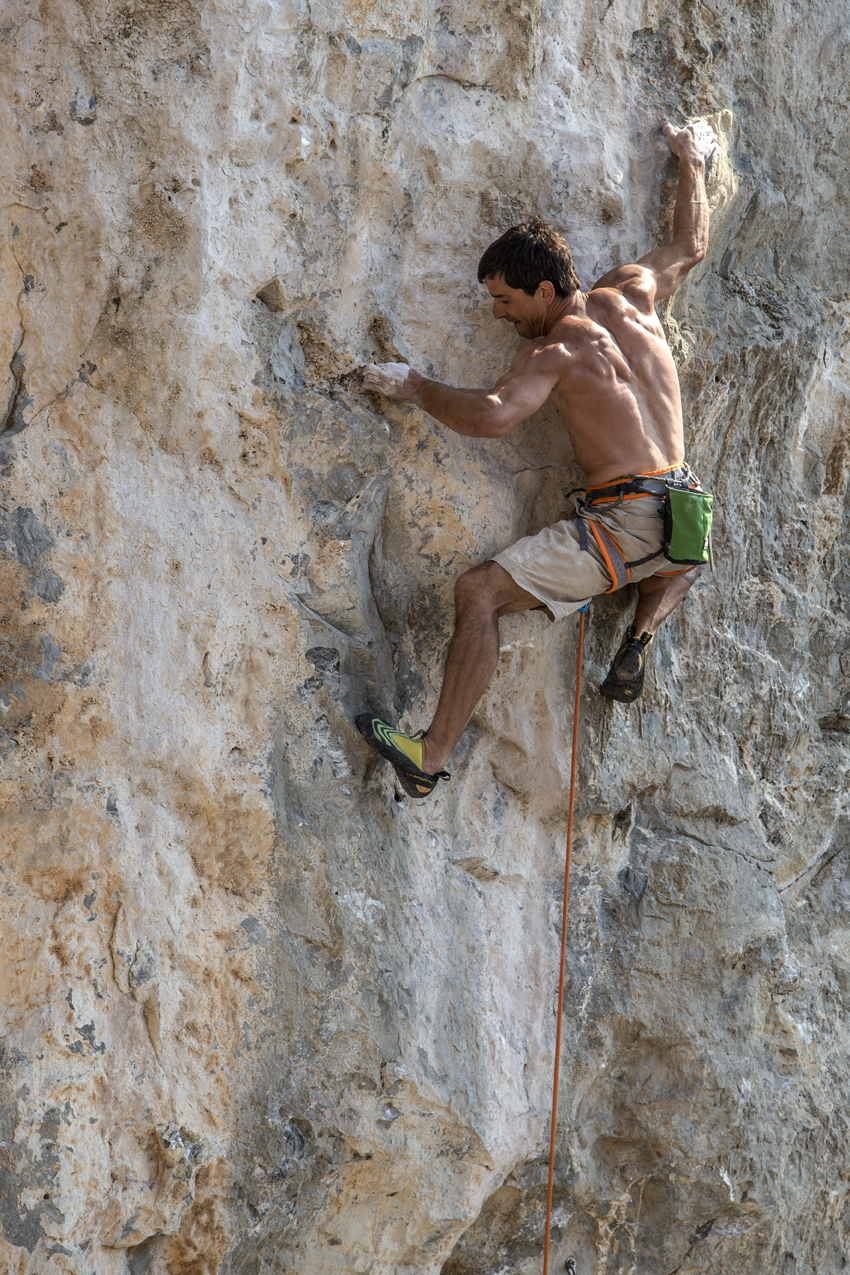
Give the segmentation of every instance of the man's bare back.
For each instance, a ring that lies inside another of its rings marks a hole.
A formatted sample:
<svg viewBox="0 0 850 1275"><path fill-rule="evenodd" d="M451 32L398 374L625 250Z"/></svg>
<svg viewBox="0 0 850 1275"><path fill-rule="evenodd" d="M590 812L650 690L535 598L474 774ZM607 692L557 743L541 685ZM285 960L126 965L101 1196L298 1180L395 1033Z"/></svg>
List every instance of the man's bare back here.
<svg viewBox="0 0 850 1275"><path fill-rule="evenodd" d="M576 459L592 486L625 474L663 470L681 464L684 457L681 404L676 369L661 326L652 307L647 314L645 299L650 281L639 276L626 281L627 291L612 282L571 298L570 310L557 320L551 330L517 354L510 375L558 377L549 395L566 424ZM486 284L498 307L507 309L511 301L503 282L489 279Z"/></svg>

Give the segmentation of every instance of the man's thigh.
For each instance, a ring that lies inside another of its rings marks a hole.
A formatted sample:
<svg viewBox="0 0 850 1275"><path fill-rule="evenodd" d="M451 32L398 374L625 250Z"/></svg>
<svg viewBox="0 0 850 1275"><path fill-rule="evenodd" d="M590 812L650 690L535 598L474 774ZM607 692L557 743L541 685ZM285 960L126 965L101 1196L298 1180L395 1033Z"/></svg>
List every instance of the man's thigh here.
<svg viewBox="0 0 850 1275"><path fill-rule="evenodd" d="M560 619L576 611L593 597L611 589L611 575L594 536L588 535L585 548L575 519L568 519L555 524L530 537L525 537L494 557L495 562L508 573L519 590L518 598L522 599L521 609L542 607L552 619ZM535 603L527 601L530 594Z"/></svg>

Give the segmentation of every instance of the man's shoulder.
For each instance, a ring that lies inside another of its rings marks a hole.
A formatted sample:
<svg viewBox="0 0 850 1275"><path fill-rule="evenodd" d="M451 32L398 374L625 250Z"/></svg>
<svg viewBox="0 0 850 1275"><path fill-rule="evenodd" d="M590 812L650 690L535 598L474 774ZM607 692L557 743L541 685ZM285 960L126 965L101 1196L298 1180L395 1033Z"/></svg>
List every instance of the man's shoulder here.
<svg viewBox="0 0 850 1275"><path fill-rule="evenodd" d="M539 348L541 354L548 354L553 358L568 359L573 357L578 347L593 335L593 330L597 325L597 319L585 307L581 313L563 315L555 324L549 333L532 344Z"/></svg>
<svg viewBox="0 0 850 1275"><path fill-rule="evenodd" d="M621 308L624 303L634 305L638 310L647 311L651 309L655 299L656 281L654 273L641 263L628 263L610 270L598 280L588 294L588 303L600 306L607 305L613 308Z"/></svg>
<svg viewBox="0 0 850 1275"><path fill-rule="evenodd" d="M528 364L540 367L555 365L568 360L572 357L582 329L587 327L587 318L576 319L572 316L563 316L549 333L530 342L521 352Z"/></svg>

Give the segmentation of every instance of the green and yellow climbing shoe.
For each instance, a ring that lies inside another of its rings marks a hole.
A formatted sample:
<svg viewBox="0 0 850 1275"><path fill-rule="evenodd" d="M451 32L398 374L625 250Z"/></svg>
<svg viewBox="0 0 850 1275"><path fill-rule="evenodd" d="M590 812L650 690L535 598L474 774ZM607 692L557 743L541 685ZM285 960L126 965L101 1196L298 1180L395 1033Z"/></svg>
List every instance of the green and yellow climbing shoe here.
<svg viewBox="0 0 850 1275"><path fill-rule="evenodd" d="M404 793L413 798L425 798L432 792L440 779L447 780L451 777L445 770L430 774L421 769L424 745L421 739L414 738L394 729L374 714L364 713L356 717L356 725L368 744L393 765Z"/></svg>
<svg viewBox="0 0 850 1275"><path fill-rule="evenodd" d="M605 679L599 689L607 698L626 703L631 703L639 697L643 689L645 673L646 650L653 636L645 632L638 638L634 625L630 625Z"/></svg>

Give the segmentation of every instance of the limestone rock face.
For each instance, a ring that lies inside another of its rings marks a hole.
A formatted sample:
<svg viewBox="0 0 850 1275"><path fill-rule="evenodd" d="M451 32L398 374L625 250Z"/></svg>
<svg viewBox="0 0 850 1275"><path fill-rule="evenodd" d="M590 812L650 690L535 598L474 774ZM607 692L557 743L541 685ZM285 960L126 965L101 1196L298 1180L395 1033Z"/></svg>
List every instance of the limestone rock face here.
<svg viewBox="0 0 850 1275"><path fill-rule="evenodd" d="M662 118L711 120L721 142L710 176L712 249L662 314L681 373L690 461L717 496L716 564L654 643L649 687L638 706L609 705L596 691L631 610L629 591L593 604L587 635L551 1270L574 1256L579 1275L837 1275L850 1265L850 895L847 782L850 723L850 538L845 524L850 415L848 133L850 27L842 0L630 4L622 0L347 0L5 0L1 25L3 209L0 230L0 439L2 983L0 1267L12 1275L523 1275L540 1271L576 629L532 613L503 621L501 667L452 761L453 780L425 803L405 801L352 726L365 706L415 729L434 711L457 573L559 516L581 478L555 413L547 408L501 441L469 441L359 388L365 362L401 359L454 384L487 385L508 365L517 338L495 324L474 273L484 246L525 214L540 213L567 231L583 286L669 234L677 168L657 130Z"/></svg>

